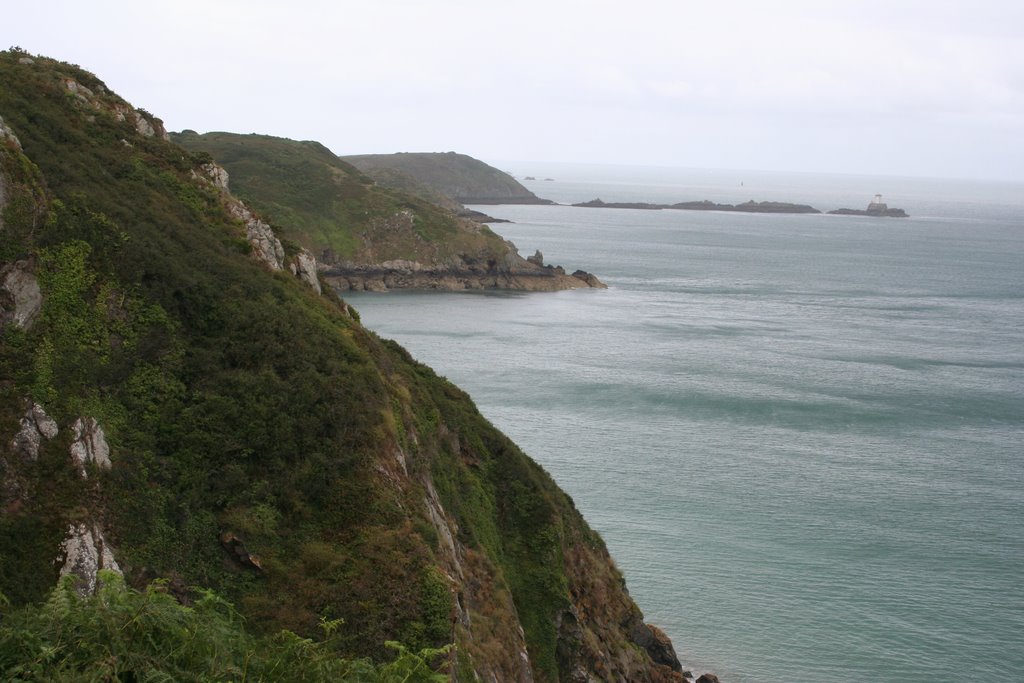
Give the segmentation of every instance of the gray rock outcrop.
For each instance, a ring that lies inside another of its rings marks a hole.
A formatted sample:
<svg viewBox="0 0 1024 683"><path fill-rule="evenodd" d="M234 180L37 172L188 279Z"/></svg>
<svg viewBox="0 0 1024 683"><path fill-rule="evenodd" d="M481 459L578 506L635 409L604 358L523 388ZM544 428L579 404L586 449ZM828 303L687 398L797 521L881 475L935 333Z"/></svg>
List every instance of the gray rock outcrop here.
<svg viewBox="0 0 1024 683"><path fill-rule="evenodd" d="M322 290L318 276L318 266L315 258L307 249L301 249L293 258L289 264L289 268L293 275L297 277L308 285L318 294L322 294Z"/></svg>
<svg viewBox="0 0 1024 683"><path fill-rule="evenodd" d="M70 78L65 78L63 82L68 91L83 103L93 104L94 94L92 90L80 84L76 81Z"/></svg>
<svg viewBox="0 0 1024 683"><path fill-rule="evenodd" d="M14 145L19 150L23 149L19 140L10 127L5 124L2 117L0 117L0 142L7 142Z"/></svg>
<svg viewBox="0 0 1024 683"><path fill-rule="evenodd" d="M667 666L674 671L681 672L682 668L670 639L661 629L656 626L640 622L634 629L632 634L633 642L643 648L654 662Z"/></svg>
<svg viewBox="0 0 1024 683"><path fill-rule="evenodd" d="M202 165L200 168L206 178L216 187L220 190L226 192L228 192L229 176L227 170L215 163L211 162Z"/></svg>
<svg viewBox="0 0 1024 683"><path fill-rule="evenodd" d="M60 547L63 559L60 576L72 575L76 577L76 586L79 594L86 595L95 593L98 583L98 574L100 570L109 570L121 574L121 570L116 561L112 550L97 525L93 524L78 523L70 525L66 536Z"/></svg>
<svg viewBox="0 0 1024 683"><path fill-rule="evenodd" d="M21 151L21 144L14 132L5 124L2 117L0 117L0 145L11 145L17 150ZM0 232L4 227L4 221L3 217L7 194L5 177L4 173L0 172Z"/></svg>
<svg viewBox="0 0 1024 683"><path fill-rule="evenodd" d="M246 236L253 250L252 256L274 270L281 270L285 268L285 250L279 239L275 235L271 226L254 213L240 200L228 192L228 173L224 168L214 163L207 163L200 166L198 171L192 170L192 177L201 183L205 183L214 187L222 194L229 214L245 224Z"/></svg>
<svg viewBox="0 0 1024 683"><path fill-rule="evenodd" d="M139 133L146 137L154 137L157 133L152 123L138 111L134 111L135 127Z"/></svg>
<svg viewBox="0 0 1024 683"><path fill-rule="evenodd" d="M20 421L20 428L13 439L11 445L12 450L26 460L33 461L37 459L43 439L51 440L58 435L58 425L45 411L41 405L33 402L29 406Z"/></svg>
<svg viewBox="0 0 1024 683"><path fill-rule="evenodd" d="M396 289L415 289L452 291L498 289L525 291L552 291L583 288L607 288L597 277L583 271L568 275L561 266L538 265L533 257L525 259L519 256L513 244L508 243L508 249L500 255L473 255L465 254L449 258L439 263L426 264L415 261L396 259L368 265L346 262L336 263L324 269L324 279L339 291L386 291Z"/></svg>
<svg viewBox="0 0 1024 683"><path fill-rule="evenodd" d="M269 224L249 209L242 201L229 193L229 173L218 164L211 162L200 166L198 170L192 170L192 178L198 182L214 188L220 193L230 214L244 223L246 230L246 237L252 248L252 256L275 271L287 269L296 277L304 282L318 294L323 294L318 275L319 268L316 258L303 247L289 260L282 244Z"/></svg>
<svg viewBox="0 0 1024 683"><path fill-rule="evenodd" d="M74 439L69 449L72 459L84 479L87 475L86 463L92 463L103 470L111 468L110 451L103 429L95 419L90 417L77 418L72 427Z"/></svg>
<svg viewBox="0 0 1024 683"><path fill-rule="evenodd" d="M76 588L81 595L94 594L98 585L98 574L100 570L110 570L120 574L121 570L114 557L113 551L95 520L100 516L94 509L90 513L91 521L71 524L60 548L63 561L60 572L60 576L72 575L76 577ZM71 459L82 479L88 478L87 463L92 463L99 468L107 469L111 468L110 451L103 429L93 417L79 417L72 425L73 440L69 448Z"/></svg>
<svg viewBox="0 0 1024 683"><path fill-rule="evenodd" d="M145 137L159 137L165 140L169 140L169 137L162 123L159 119L151 118L143 111L135 109L130 106L119 106L114 110L119 121L130 121L138 133Z"/></svg>
<svg viewBox="0 0 1024 683"><path fill-rule="evenodd" d="M576 278L586 283L588 287L597 288L603 288L607 287L593 274L582 270L573 271L572 277Z"/></svg>
<svg viewBox="0 0 1024 683"><path fill-rule="evenodd" d="M247 239L252 247L254 258L264 263L273 270L282 270L284 266L285 253L282 245L274 233L270 225L254 214L240 201L236 199L229 202L229 210L232 216L242 221L245 225Z"/></svg>
<svg viewBox="0 0 1024 683"><path fill-rule="evenodd" d="M11 323L23 329L29 329L40 312L43 302L42 293L37 279L27 261L20 261L0 268L0 328Z"/></svg>

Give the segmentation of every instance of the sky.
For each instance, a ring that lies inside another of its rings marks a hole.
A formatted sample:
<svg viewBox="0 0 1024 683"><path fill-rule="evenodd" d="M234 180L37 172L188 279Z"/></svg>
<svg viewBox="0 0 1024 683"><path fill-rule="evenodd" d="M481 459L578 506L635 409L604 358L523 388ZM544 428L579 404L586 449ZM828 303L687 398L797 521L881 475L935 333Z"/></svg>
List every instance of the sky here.
<svg viewBox="0 0 1024 683"><path fill-rule="evenodd" d="M320 141L339 154L455 150L489 161L543 161L1009 180L1024 181L1024 3L1019 0L862 0L854 1L652 0L338 0L188 0L36 2L9 3L0 13L0 49L15 46L86 67L129 102L162 118L169 130L252 132Z"/></svg>

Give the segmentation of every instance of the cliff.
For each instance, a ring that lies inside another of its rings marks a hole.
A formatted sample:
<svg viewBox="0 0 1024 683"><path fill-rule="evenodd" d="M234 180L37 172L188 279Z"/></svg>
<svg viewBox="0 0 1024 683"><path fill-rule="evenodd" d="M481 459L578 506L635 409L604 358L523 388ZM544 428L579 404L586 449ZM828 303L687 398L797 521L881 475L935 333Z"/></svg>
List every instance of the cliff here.
<svg viewBox="0 0 1024 683"><path fill-rule="evenodd" d="M605 286L593 276L573 277L560 268L531 262L519 256L517 248L487 227L456 215L458 204L437 195L416 196L403 189L383 187L320 144L259 135L243 135L220 132L201 135L190 131L172 135L172 140L221 167L224 186L264 216L288 239L316 254L327 282L342 291L406 288L437 289L506 289L542 291ZM431 199L448 203L439 207Z"/></svg>
<svg viewBox="0 0 1024 683"><path fill-rule="evenodd" d="M209 588L237 605L249 628L266 634L288 628L283 641L308 654L325 631L338 656L387 660L384 641L397 640L416 650L453 644L434 664L452 681L682 681L669 639L645 622L600 539L546 472L485 420L465 394L390 342L377 338L330 288L319 287L311 254L282 236L254 205L232 194L223 171L204 154L190 152L163 138L161 121L112 94L96 76L75 66L11 50L0 54L0 274L0 589L12 603L71 626L72 600L62 591L36 609L61 576L81 594L110 589L103 600L114 601L116 573L136 589L162 579L150 594L210 609ZM153 665L130 649L94 659L111 680L141 680ZM2 650L4 665L60 666L62 650ZM140 647L159 639L140 610L129 623ZM28 644L43 642L33 630Z"/></svg>
<svg viewBox="0 0 1024 683"><path fill-rule="evenodd" d="M355 155L341 157L346 161L386 185L414 189L418 187L424 191L438 193L462 204L549 204L553 202L538 197L508 174L470 156L453 152L441 153L410 153Z"/></svg>

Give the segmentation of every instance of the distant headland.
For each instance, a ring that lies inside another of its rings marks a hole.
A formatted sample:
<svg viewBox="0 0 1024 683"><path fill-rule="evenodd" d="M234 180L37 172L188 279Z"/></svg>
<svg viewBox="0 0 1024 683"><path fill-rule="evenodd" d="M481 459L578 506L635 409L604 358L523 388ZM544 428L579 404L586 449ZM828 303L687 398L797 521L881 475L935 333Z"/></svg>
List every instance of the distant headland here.
<svg viewBox="0 0 1024 683"><path fill-rule="evenodd" d="M549 200L540 198L510 175L470 156L453 152L441 153L411 153L351 155L340 157L383 185L417 193L430 193L433 201L438 194L460 204L554 204Z"/></svg>

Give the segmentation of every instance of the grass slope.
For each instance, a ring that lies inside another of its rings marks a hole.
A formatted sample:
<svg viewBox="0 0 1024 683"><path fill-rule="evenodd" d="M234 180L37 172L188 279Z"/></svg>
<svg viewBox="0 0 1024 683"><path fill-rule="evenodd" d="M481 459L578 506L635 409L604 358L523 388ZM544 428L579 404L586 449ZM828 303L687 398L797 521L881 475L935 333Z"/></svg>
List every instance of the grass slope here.
<svg viewBox="0 0 1024 683"><path fill-rule="evenodd" d="M552 202L540 198L508 174L468 155L449 152L445 153L418 153L372 154L346 156L342 158L363 172L385 184L396 186L411 182L430 191L436 192L461 203L519 203L546 204Z"/></svg>
<svg viewBox="0 0 1024 683"><path fill-rule="evenodd" d="M577 649L599 641L583 634L568 644L555 626L570 609L608 629L601 642L622 661L639 656L622 631L639 616L600 542L545 472L482 418L463 392L362 327L335 295L318 296L286 273L271 273L252 260L242 224L229 215L219 194L192 174L209 156L139 132L130 106L79 67L10 51L0 54L0 115L21 139L24 155L10 142L0 145L8 203L4 210L3 261L32 263L45 299L38 321L27 331L10 325L0 330L0 590L19 606L43 600L58 579L58 548L70 523L101 524L130 585L140 588L160 577L185 600L194 586L212 588L233 602L257 632L270 633L285 628L305 637L317 634L323 620L342 619L331 646L346 656L386 659L383 642L396 639L415 649L457 643L454 665L464 674L485 665L500 673L520 660L511 632L521 622L536 681L555 681L580 664ZM309 189L314 214L334 205L338 183L369 208L375 190L328 158L326 149L307 143L280 143L296 149L290 163L344 177ZM99 419L111 444L113 467L82 480L69 463L70 423L83 414ZM10 447L27 399L40 402L62 428L57 438L44 442L37 461L20 460ZM451 576L444 544L424 502L432 485L452 520L465 567L464 580ZM255 562L243 563L222 542L225 533L240 539ZM472 628L454 623L457 598L472 618ZM579 576L604 577L600 589L585 593ZM500 600L511 593L515 610ZM160 122L140 113L157 131Z"/></svg>
<svg viewBox="0 0 1024 683"><path fill-rule="evenodd" d="M504 253L504 241L487 228L458 218L453 213L409 192L376 186L374 180L340 159L324 146L315 142L302 142L262 135L243 135L219 132L201 135L188 131L171 136L174 141L191 151L208 154L229 172L231 191L283 229L284 234L320 256L328 248L340 259L363 263L377 263L394 259L404 259L432 263L463 253ZM411 212L415 229L409 234L397 235L391 218L402 212Z"/></svg>

